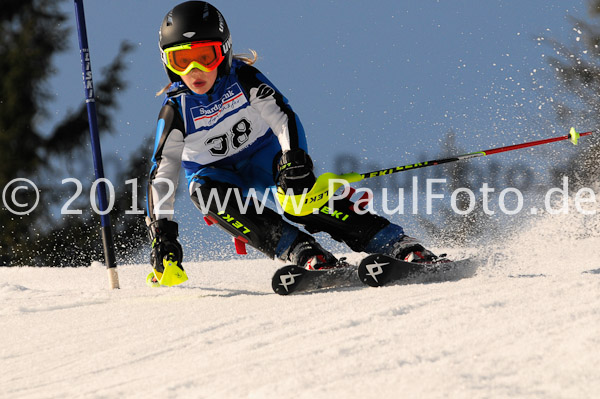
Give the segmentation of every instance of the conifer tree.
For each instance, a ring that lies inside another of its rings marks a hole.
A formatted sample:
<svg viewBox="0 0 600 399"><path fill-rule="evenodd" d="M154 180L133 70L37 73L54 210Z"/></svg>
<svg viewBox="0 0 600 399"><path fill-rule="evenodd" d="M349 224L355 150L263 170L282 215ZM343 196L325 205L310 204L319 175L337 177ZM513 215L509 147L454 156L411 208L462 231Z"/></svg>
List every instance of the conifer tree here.
<svg viewBox="0 0 600 399"><path fill-rule="evenodd" d="M33 213L19 215L0 205L0 266L27 265L51 265L55 266L88 265L92 259L103 259L99 233L99 217L88 210L81 215L61 215L61 207L73 192L73 187L55 181L55 176L69 174L76 178L89 177L92 166L89 151L89 132L86 107L83 102L72 112L47 131L40 130L38 121L46 115L50 97L46 88L54 70L52 60L55 55L68 49L65 37L75 33L64 24L68 18L59 9L59 2L50 0L3 0L0 23L0 190L16 178L26 178L34 181L39 188L40 202ZM96 85L96 97L99 127L103 135L112 131L112 118L117 108L117 92L125 89L123 54L131 50L131 45L124 42L114 60L104 68ZM138 237L123 242L132 242L132 248L141 243L139 237L144 237L144 228L140 215L124 217L124 213L132 204L116 204L113 219L118 221L116 236ZM125 180L145 175L145 162L137 155L119 172ZM15 197L19 203L34 203L35 192L20 190ZM131 198L131 194L117 193L116 198ZM123 185L121 190L130 191L132 187ZM89 193L91 182L82 191ZM140 198L138 207L144 209Z"/></svg>

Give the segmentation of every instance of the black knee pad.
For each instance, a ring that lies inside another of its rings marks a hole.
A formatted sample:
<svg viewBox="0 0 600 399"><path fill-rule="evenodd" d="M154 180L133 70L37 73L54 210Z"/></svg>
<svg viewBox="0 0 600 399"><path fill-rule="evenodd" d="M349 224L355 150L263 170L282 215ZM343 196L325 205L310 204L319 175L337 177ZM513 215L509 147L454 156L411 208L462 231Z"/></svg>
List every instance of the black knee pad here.
<svg viewBox="0 0 600 399"><path fill-rule="evenodd" d="M235 243L241 242L246 243L274 259L277 247L283 233L284 220L278 213L265 206L260 214L251 200L248 207L244 210L240 206L238 199L244 204L246 199L242 196L242 189L232 184L210 180L198 186L191 195L192 200L198 209L204 213L208 223L216 225L237 239Z"/></svg>

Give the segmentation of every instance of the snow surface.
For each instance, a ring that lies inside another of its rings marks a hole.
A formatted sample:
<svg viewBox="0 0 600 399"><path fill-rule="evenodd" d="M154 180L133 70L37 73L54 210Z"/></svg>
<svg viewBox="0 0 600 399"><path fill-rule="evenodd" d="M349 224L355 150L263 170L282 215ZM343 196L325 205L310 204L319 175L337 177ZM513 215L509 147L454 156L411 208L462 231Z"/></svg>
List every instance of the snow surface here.
<svg viewBox="0 0 600 399"><path fill-rule="evenodd" d="M600 398L600 224L598 216L571 214L539 217L534 224L497 245L470 249L486 256L475 276L454 281L421 282L417 281L381 288L355 287L284 297L271 293L270 276L281 263L261 260L185 263L191 280L180 287L152 289L145 286L146 265L119 266L121 290L108 291L106 269L97 266L85 268L0 268L0 331L4 339L0 348L0 398L113 398L120 397L169 398ZM470 255L468 251L452 251L455 257Z"/></svg>

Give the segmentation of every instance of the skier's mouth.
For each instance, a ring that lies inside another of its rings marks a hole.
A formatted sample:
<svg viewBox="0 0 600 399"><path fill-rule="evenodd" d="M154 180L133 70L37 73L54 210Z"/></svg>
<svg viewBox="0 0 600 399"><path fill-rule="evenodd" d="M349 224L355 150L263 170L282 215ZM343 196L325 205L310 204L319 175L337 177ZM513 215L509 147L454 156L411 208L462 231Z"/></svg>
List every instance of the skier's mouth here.
<svg viewBox="0 0 600 399"><path fill-rule="evenodd" d="M200 80L196 80L193 82L193 86L196 88L201 88L205 86L206 85L206 81Z"/></svg>

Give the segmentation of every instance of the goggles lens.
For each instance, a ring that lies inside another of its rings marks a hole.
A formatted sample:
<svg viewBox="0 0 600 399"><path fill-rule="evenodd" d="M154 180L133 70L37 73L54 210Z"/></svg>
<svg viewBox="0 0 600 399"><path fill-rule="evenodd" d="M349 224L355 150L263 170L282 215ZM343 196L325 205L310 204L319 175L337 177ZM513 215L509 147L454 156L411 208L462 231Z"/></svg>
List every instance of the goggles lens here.
<svg viewBox="0 0 600 399"><path fill-rule="evenodd" d="M165 64L171 71L179 75L185 75L190 72L193 68L197 68L205 72L210 72L217 68L224 59L221 48L222 43L218 42L193 42L180 45L163 50Z"/></svg>

